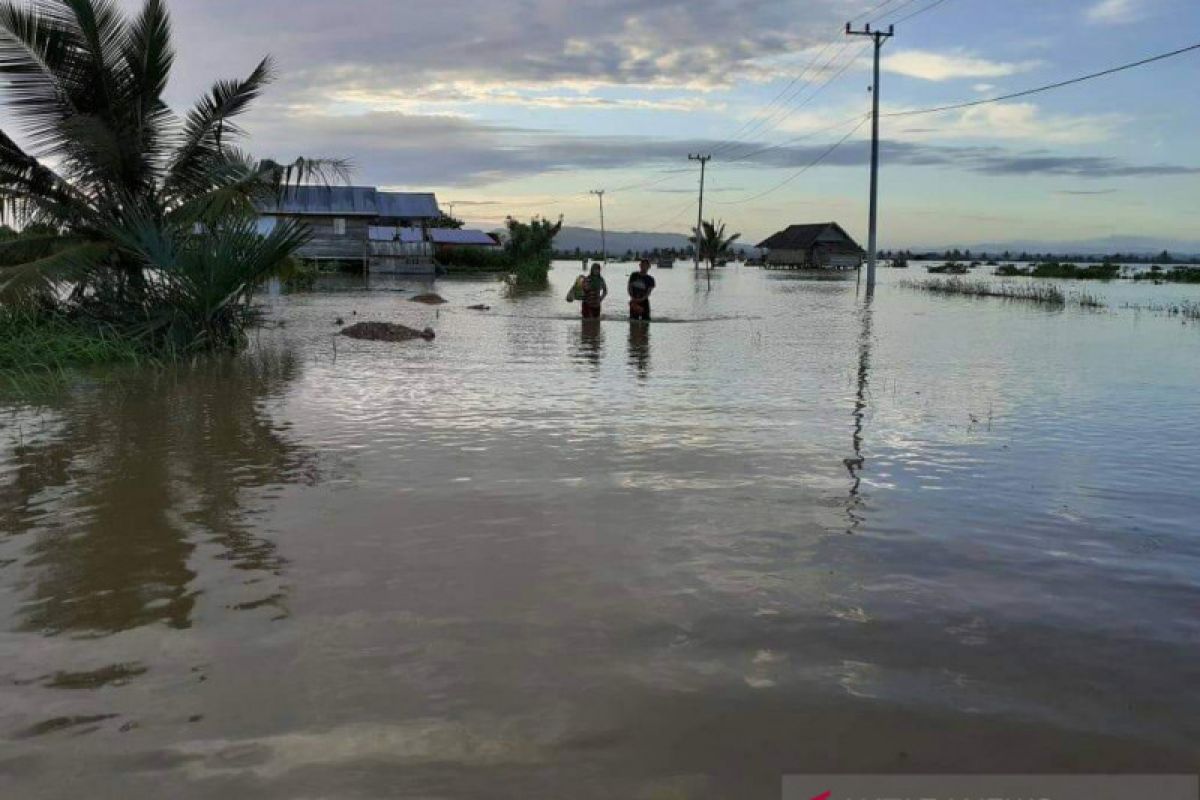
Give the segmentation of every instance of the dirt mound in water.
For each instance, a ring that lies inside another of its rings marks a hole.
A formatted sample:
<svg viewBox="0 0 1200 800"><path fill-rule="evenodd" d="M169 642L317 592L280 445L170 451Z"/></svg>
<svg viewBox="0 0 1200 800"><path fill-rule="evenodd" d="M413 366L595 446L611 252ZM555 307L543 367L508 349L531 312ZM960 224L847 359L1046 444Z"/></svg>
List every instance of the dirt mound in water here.
<svg viewBox="0 0 1200 800"><path fill-rule="evenodd" d="M362 322L341 330L341 335L356 339L374 341L399 342L417 339L434 340L436 333L430 328L420 331L401 325L381 322Z"/></svg>
<svg viewBox="0 0 1200 800"><path fill-rule="evenodd" d="M409 301L431 305L440 305L449 302L436 293L427 293L414 296Z"/></svg>

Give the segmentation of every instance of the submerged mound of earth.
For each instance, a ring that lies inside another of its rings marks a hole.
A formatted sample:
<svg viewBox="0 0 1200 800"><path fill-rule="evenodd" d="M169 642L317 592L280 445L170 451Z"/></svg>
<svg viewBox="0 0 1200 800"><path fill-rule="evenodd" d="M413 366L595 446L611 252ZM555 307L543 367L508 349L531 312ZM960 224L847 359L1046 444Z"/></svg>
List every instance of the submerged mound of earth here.
<svg viewBox="0 0 1200 800"><path fill-rule="evenodd" d="M410 298L410 301L430 305L440 305L449 302L436 293L425 293Z"/></svg>
<svg viewBox="0 0 1200 800"><path fill-rule="evenodd" d="M430 327L420 331L397 324L378 322L362 322L341 330L341 334L350 338L373 341L401 342L416 339L434 340L436 334Z"/></svg>

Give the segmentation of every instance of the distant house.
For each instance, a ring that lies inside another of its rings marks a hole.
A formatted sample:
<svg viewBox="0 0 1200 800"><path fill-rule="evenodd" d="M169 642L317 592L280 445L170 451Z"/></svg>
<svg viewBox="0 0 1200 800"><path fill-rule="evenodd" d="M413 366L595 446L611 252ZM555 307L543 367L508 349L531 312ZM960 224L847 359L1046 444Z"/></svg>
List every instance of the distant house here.
<svg viewBox="0 0 1200 800"><path fill-rule="evenodd" d="M861 265L866 252L835 221L825 223L793 225L762 242L757 247L764 251L763 264L769 267L800 269L858 269Z"/></svg>
<svg viewBox="0 0 1200 800"><path fill-rule="evenodd" d="M368 266L378 259L393 260L393 237L377 240L371 234L372 228L413 229L421 230L441 214L435 195L431 193L406 193L381 191L371 187L337 186L301 186L288 189L280 200L260 207L260 230L269 230L278 219L296 219L310 227L313 238L297 253L301 258L317 260L360 261ZM428 253L415 252L404 260L417 271L432 271L433 265ZM380 247L376 242L386 242L388 246Z"/></svg>

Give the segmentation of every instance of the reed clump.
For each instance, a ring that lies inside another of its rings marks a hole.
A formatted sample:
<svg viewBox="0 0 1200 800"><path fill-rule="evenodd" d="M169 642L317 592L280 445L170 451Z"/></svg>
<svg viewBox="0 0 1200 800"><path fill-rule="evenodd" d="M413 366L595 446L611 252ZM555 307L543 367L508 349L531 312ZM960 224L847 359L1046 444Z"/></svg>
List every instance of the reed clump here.
<svg viewBox="0 0 1200 800"><path fill-rule="evenodd" d="M1067 299L1062 289L1054 285L1021 285L1006 283L994 283L983 280L966 280L959 278L950 278L925 281L909 281L904 283L907 287L937 294L976 297L988 297L1033 302L1060 307L1066 305Z"/></svg>

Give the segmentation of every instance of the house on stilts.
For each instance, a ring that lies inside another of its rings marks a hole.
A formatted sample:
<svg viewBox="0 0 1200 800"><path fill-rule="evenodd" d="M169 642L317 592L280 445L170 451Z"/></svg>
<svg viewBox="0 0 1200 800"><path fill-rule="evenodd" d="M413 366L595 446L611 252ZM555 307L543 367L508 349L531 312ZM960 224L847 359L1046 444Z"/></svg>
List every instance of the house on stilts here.
<svg viewBox="0 0 1200 800"><path fill-rule="evenodd" d="M786 269L853 270L862 266L865 250L836 222L791 225L757 245L763 252L762 264L765 268Z"/></svg>

